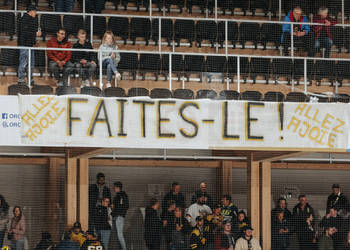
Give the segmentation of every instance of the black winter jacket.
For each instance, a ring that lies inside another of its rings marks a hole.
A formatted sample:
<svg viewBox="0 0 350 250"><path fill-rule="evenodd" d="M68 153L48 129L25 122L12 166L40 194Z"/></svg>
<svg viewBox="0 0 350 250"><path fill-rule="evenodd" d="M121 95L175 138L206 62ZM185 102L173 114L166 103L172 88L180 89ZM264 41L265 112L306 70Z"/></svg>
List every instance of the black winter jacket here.
<svg viewBox="0 0 350 250"><path fill-rule="evenodd" d="M89 62L93 61L97 62L96 55L97 54L93 52L79 51L73 51L72 54L72 61L75 63L79 63L81 59L84 59L88 61ZM93 49L91 43L86 41L83 46L81 43L80 45L79 41L73 45L73 49Z"/></svg>
<svg viewBox="0 0 350 250"><path fill-rule="evenodd" d="M36 33L38 30L38 19L31 16L27 13L26 13L20 18L18 26L18 46L22 46L33 47L36 43Z"/></svg>
<svg viewBox="0 0 350 250"><path fill-rule="evenodd" d="M129 207L129 201L128 196L124 191L120 191L120 192L116 194L113 200L113 203L114 207L112 212L112 216L115 217L121 216L125 217L128 209Z"/></svg>

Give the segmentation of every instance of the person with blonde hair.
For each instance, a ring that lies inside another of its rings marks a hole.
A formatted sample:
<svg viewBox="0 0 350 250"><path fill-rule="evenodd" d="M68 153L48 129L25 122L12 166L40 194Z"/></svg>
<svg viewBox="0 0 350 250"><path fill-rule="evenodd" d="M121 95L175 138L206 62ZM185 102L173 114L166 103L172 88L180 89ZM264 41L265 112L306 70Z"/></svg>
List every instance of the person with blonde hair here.
<svg viewBox="0 0 350 250"><path fill-rule="evenodd" d="M111 31L107 31L104 35L102 43L99 49L99 59L101 60L102 66L103 68L107 68L107 88L111 87L111 83L113 75L114 74L116 78L116 79L120 80L121 76L117 69L117 66L120 60L120 55L118 51L118 47L116 43L115 38L112 32Z"/></svg>

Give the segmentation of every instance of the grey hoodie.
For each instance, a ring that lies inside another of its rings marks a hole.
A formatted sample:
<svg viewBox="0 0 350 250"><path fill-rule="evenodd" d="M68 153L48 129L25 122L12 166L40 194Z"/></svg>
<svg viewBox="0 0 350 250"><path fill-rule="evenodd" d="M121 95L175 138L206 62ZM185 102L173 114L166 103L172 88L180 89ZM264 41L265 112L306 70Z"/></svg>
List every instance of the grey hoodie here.
<svg viewBox="0 0 350 250"><path fill-rule="evenodd" d="M110 51L114 50L118 50L118 46L115 44L110 46L106 44L101 44L101 45L99 49L98 55L98 59L100 59L102 55L102 61L108 58L112 55L113 52L105 51L101 51L104 50L110 50ZM120 60L120 56L119 52L114 52L116 56L115 55L114 62L116 66L117 66Z"/></svg>

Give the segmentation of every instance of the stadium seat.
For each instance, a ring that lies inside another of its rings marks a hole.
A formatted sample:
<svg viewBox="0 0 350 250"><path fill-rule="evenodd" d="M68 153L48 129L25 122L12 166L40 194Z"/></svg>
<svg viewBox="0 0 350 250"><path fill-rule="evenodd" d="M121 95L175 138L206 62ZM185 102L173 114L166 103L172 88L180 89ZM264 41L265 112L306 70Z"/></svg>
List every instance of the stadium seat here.
<svg viewBox="0 0 350 250"><path fill-rule="evenodd" d="M319 93L315 93L315 95L311 95L312 97L316 97L318 99L318 103L325 103L329 102L329 100L328 96L323 95L325 94Z"/></svg>
<svg viewBox="0 0 350 250"><path fill-rule="evenodd" d="M192 55L185 55L184 58L184 72L185 76L187 79L188 82L189 80L191 72L192 73L194 73L199 74L200 82L202 82L202 73L204 70L205 65L204 62L204 56Z"/></svg>
<svg viewBox="0 0 350 250"><path fill-rule="evenodd" d="M161 12L164 5L164 1L166 0L152 0L152 5L156 5L158 9L159 12ZM143 0L143 5L146 9L146 12L150 11L149 10L150 0Z"/></svg>
<svg viewBox="0 0 350 250"><path fill-rule="evenodd" d="M295 61L294 59L293 72L293 77L294 79L297 83L298 84L300 83L300 79L302 79L303 82L304 80L304 60L302 59L296 59ZM311 85L314 78L314 61L312 60L307 60L307 81L309 81Z"/></svg>
<svg viewBox="0 0 350 250"><path fill-rule="evenodd" d="M250 23L245 22L241 23L239 28L240 32L240 40L243 50L245 47L245 45L247 41L250 41L254 43L255 49L257 49L258 44L260 40L260 27L258 23Z"/></svg>
<svg viewBox="0 0 350 250"><path fill-rule="evenodd" d="M268 0L250 0L250 10L252 11L252 15L254 16L256 11L256 9L263 9L265 15L266 17L269 9L270 1Z"/></svg>
<svg viewBox="0 0 350 250"><path fill-rule="evenodd" d="M198 90L196 94L196 98L199 99L215 99L217 98L217 94L214 90L202 89L203 90Z"/></svg>
<svg viewBox="0 0 350 250"><path fill-rule="evenodd" d="M161 66L160 54L150 54L146 53L148 54L140 54L140 67L139 67L141 75L142 75L142 80L145 80L145 75L147 72L151 72L154 73L156 82L158 80L158 76L160 72Z"/></svg>
<svg viewBox="0 0 350 250"><path fill-rule="evenodd" d="M136 5L137 11L141 10L140 9L141 4L142 6L142 0L121 0L121 4L124 6L124 10L127 10L128 3L132 3Z"/></svg>
<svg viewBox="0 0 350 250"><path fill-rule="evenodd" d="M270 11L273 17L276 17L279 12L279 0L271 0L270 7ZM283 8L282 11L283 13Z"/></svg>
<svg viewBox="0 0 350 250"><path fill-rule="evenodd" d="M277 81L280 76L288 78L287 79L289 85L290 83L293 72L293 63L292 59L273 59L272 64L272 73L275 79L275 83L277 84Z"/></svg>
<svg viewBox="0 0 350 250"><path fill-rule="evenodd" d="M124 89L119 87L110 87L103 90L103 96L108 97L126 97L126 94Z"/></svg>
<svg viewBox="0 0 350 250"><path fill-rule="evenodd" d="M60 96L61 95L65 95L74 94L78 93L76 92L76 88L69 86L60 86L56 88L56 95Z"/></svg>
<svg viewBox="0 0 350 250"><path fill-rule="evenodd" d="M0 32L6 33L10 36L10 40L13 40L13 37L15 33L16 27L16 25L15 14L11 12L0 12Z"/></svg>
<svg viewBox="0 0 350 250"><path fill-rule="evenodd" d="M266 46L268 42L272 42L276 46L276 50L278 50L281 42L280 41L282 33L282 27L280 24L264 23L263 23L261 27L261 41L263 45L264 48L262 49L266 49Z"/></svg>
<svg viewBox="0 0 350 250"><path fill-rule="evenodd" d="M194 21L192 20L176 20L174 29L175 35L174 39L177 44L177 46L180 46L180 40L182 39L186 39L190 43L190 47L192 47L192 42L194 41L195 35L195 28Z"/></svg>
<svg viewBox="0 0 350 250"><path fill-rule="evenodd" d="M24 95L28 95L30 94L30 90L28 86L23 84L17 85L19 84L12 84L14 85L9 85L8 88L8 95L16 95L20 94Z"/></svg>
<svg viewBox="0 0 350 250"><path fill-rule="evenodd" d="M336 96L332 97L331 98L331 102L335 102L348 103L350 102L350 96L347 94L337 94Z"/></svg>
<svg viewBox="0 0 350 250"><path fill-rule="evenodd" d="M161 88L155 88L151 90L150 97L153 98L172 98L172 93L169 89Z"/></svg>
<svg viewBox="0 0 350 250"><path fill-rule="evenodd" d="M211 44L212 49L217 39L218 29L217 25L215 21L205 21L199 20L201 21L197 21L196 26L196 36L197 46L200 47L203 40L209 40Z"/></svg>
<svg viewBox="0 0 350 250"><path fill-rule="evenodd" d="M228 77L233 79L234 81L234 76L238 75L237 74L237 57L231 57L229 56L227 60L228 72ZM240 57L240 78L244 80L245 83L246 81L246 79L249 73L249 62L247 57Z"/></svg>
<svg viewBox="0 0 350 250"><path fill-rule="evenodd" d="M282 102L284 101L284 97L283 93L279 92L269 91L264 94L264 101L271 102Z"/></svg>
<svg viewBox="0 0 350 250"><path fill-rule="evenodd" d="M47 85L36 85L32 86L31 90L31 94L36 95L46 95L53 94L53 88L51 86Z"/></svg>
<svg viewBox="0 0 350 250"><path fill-rule="evenodd" d="M182 13L183 9L185 5L185 1L183 0L166 0L164 4L165 4L165 8L166 7L168 12L170 12L170 9L171 5L176 5L178 8L180 13Z"/></svg>
<svg viewBox="0 0 350 250"><path fill-rule="evenodd" d="M345 31L343 27L336 26L332 26L331 28L331 32L333 37L333 42L337 49L338 49L338 53L341 53L341 50L344 45L344 35Z"/></svg>
<svg viewBox="0 0 350 250"><path fill-rule="evenodd" d="M329 3L327 4L322 6L327 6L329 8L329 12L331 16L333 16L337 18L339 13L343 12L342 11L342 0L331 0L327 1ZM346 0L344 2L345 4Z"/></svg>
<svg viewBox="0 0 350 250"><path fill-rule="evenodd" d="M242 10L244 16L246 15L246 11L248 10L249 5L249 1L247 0L237 0L231 1L233 0L228 0L228 5L231 12L233 13L234 9L237 8L241 9L241 12Z"/></svg>
<svg viewBox="0 0 350 250"><path fill-rule="evenodd" d="M291 92L287 94L285 100L287 102L305 102L307 101L307 97L304 93L298 92Z"/></svg>
<svg viewBox="0 0 350 250"><path fill-rule="evenodd" d="M45 51L43 50L35 50L34 53L35 61L34 59L35 64L35 68L39 68L38 69L40 73L40 76L43 76L44 70L45 72L46 64L46 58Z"/></svg>
<svg viewBox="0 0 350 250"><path fill-rule="evenodd" d="M184 62L182 56L183 55L172 55L172 73L177 75L178 81L180 81L180 77L183 75L184 71ZM161 60L161 70L166 79L165 79L166 81L169 73L169 55L167 54L163 54Z"/></svg>
<svg viewBox="0 0 350 250"><path fill-rule="evenodd" d="M110 17L108 21L108 28L112 31L115 36L120 37L124 40L124 44L126 44L129 36L129 19L125 17Z"/></svg>
<svg viewBox="0 0 350 250"><path fill-rule="evenodd" d="M345 42L346 41L350 41L350 27L345 27L344 33L344 46L348 54L349 52L350 54L350 42Z"/></svg>
<svg viewBox="0 0 350 250"><path fill-rule="evenodd" d="M83 16L77 15L64 15L63 20L63 25L66 30L67 34L67 38L69 35L73 35L76 36L79 30L80 29L84 29L84 21Z"/></svg>
<svg viewBox="0 0 350 250"><path fill-rule="evenodd" d="M133 78L133 80L136 80L136 73L138 69L138 55L135 53L129 53L122 52L120 55L121 59L118 65L118 69L122 75L123 72L129 72L132 74Z"/></svg>
<svg viewBox="0 0 350 250"><path fill-rule="evenodd" d="M93 34L98 36L101 40L103 38L104 34L106 31L106 25L107 27L106 21L106 17L102 16L94 16L93 19ZM90 16L88 16L85 21L85 25L88 36L90 36L91 26Z"/></svg>
<svg viewBox="0 0 350 250"><path fill-rule="evenodd" d="M225 76L227 72L227 62L226 57L222 56L207 56L206 63L206 68L207 72L214 73L222 73L222 82L224 82ZM211 82L212 78L212 77L209 73L208 78L209 83Z"/></svg>
<svg viewBox="0 0 350 250"><path fill-rule="evenodd" d="M166 38L169 47L171 45L171 41L173 41L174 33L174 28L172 19L161 19L161 34L162 38ZM156 44L157 45L159 41L159 19L153 19L152 24L152 39Z"/></svg>
<svg viewBox="0 0 350 250"><path fill-rule="evenodd" d="M7 67L12 67L16 68L16 72L18 67L19 61L19 50L15 49L1 49L0 56L0 65L4 75Z"/></svg>
<svg viewBox="0 0 350 250"><path fill-rule="evenodd" d="M229 21L227 24L228 36L228 43L231 42L234 50L236 47L236 43L238 40L238 36L239 32L238 25L237 23L233 21ZM222 21L218 23L218 42L221 46L223 49L225 42L225 23L226 22Z"/></svg>
<svg viewBox="0 0 350 250"><path fill-rule="evenodd" d="M120 4L120 0L112 0L110 1L114 3L115 10L118 10Z"/></svg>
<svg viewBox="0 0 350 250"><path fill-rule="evenodd" d="M101 94L101 89L97 87L90 86L86 86L82 88L81 87L80 94L82 94L94 96L100 96Z"/></svg>
<svg viewBox="0 0 350 250"><path fill-rule="evenodd" d="M342 86L343 80L346 79L350 79L350 61L338 61L337 66L337 81L339 82L340 86Z"/></svg>
<svg viewBox="0 0 350 250"><path fill-rule="evenodd" d="M128 95L129 97L144 96L149 96L149 92L148 89L144 88L140 88L134 87L136 88L130 88L128 91Z"/></svg>
<svg viewBox="0 0 350 250"><path fill-rule="evenodd" d="M258 75L264 76L266 84L268 84L269 76L270 78L271 68L271 63L269 58L251 58L250 66L251 66L250 74L253 79L253 84L257 83L256 82L256 79Z"/></svg>
<svg viewBox="0 0 350 250"><path fill-rule="evenodd" d="M151 23L149 18L131 18L130 25L130 38L133 42L134 46L136 43L136 38L144 38L146 45L148 45L151 34Z"/></svg>
<svg viewBox="0 0 350 250"><path fill-rule="evenodd" d="M42 14L40 17L40 24L42 35L44 42L46 39L46 35L48 34L55 35L58 30L62 25L61 24L61 16L56 14Z"/></svg>
<svg viewBox="0 0 350 250"><path fill-rule="evenodd" d="M257 101L261 101L262 97L262 94L260 92L256 91L246 91L241 94L241 98L242 100Z"/></svg>
<svg viewBox="0 0 350 250"><path fill-rule="evenodd" d="M173 91L173 97L179 99L194 99L194 94L192 90L188 89L177 89Z"/></svg>
<svg viewBox="0 0 350 250"><path fill-rule="evenodd" d="M226 14L226 10L230 10L229 7L229 1L227 0L220 0L222 1L217 1L217 6L219 10L220 8L223 13L224 16Z"/></svg>
<svg viewBox="0 0 350 250"><path fill-rule="evenodd" d="M205 9L209 8L208 7L208 0L187 0L186 2L186 6L188 10L188 11L191 15L192 13L193 6L199 6L202 14L204 14Z"/></svg>
<svg viewBox="0 0 350 250"><path fill-rule="evenodd" d="M240 95L237 91L231 90L222 90L219 94L219 99L222 100L239 100L240 96Z"/></svg>
<svg viewBox="0 0 350 250"><path fill-rule="evenodd" d="M316 80L319 86L320 84L321 86L321 80L324 78L328 78L328 79L331 83L331 85L332 87L336 78L336 68L335 61L317 60L315 64L316 74Z"/></svg>

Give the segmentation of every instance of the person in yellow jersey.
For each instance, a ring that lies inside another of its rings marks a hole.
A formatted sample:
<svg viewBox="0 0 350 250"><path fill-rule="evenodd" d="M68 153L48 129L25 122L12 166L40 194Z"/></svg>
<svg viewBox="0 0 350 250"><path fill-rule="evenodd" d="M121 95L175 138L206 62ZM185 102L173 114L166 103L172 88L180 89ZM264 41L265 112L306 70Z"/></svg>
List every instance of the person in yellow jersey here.
<svg viewBox="0 0 350 250"><path fill-rule="evenodd" d="M195 220L196 220L196 226L193 230L190 235L190 249L203 250L207 249L207 241L206 236L204 230L204 218L200 216L197 216Z"/></svg>
<svg viewBox="0 0 350 250"><path fill-rule="evenodd" d="M80 222L78 222L78 221L74 223L71 234L71 239L74 243L75 242L79 243L80 247L82 246L86 239L86 238L83 231L82 230Z"/></svg>
<svg viewBox="0 0 350 250"><path fill-rule="evenodd" d="M90 230L89 232L89 229L86 233L86 239L82 246L81 245L81 250L99 249L103 249L101 242L101 241L98 240L94 232Z"/></svg>

